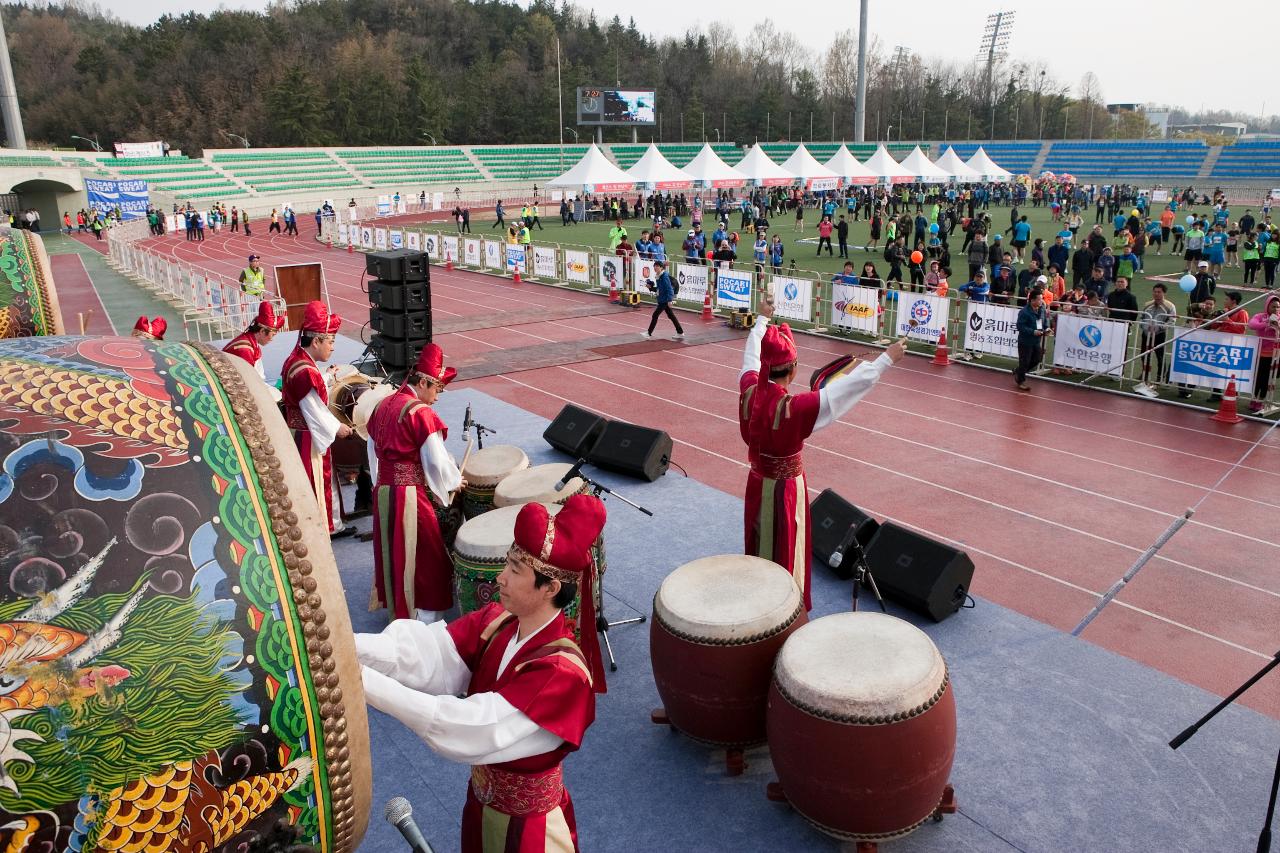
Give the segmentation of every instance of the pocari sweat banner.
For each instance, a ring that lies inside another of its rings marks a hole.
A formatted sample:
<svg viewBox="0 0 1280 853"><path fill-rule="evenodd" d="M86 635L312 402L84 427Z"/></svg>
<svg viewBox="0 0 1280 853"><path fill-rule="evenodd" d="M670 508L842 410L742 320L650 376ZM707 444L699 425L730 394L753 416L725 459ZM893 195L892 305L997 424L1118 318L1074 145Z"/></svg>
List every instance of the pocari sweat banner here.
<svg viewBox="0 0 1280 853"><path fill-rule="evenodd" d="M141 180L114 180L84 179L89 207L105 213L119 207L123 220L131 220L145 216L149 203L149 195L148 182Z"/></svg>
<svg viewBox="0 0 1280 853"><path fill-rule="evenodd" d="M1197 330L1184 333L1172 344L1170 381L1223 390L1231 379L1235 378L1238 393L1252 393L1260 338L1207 330Z"/></svg>

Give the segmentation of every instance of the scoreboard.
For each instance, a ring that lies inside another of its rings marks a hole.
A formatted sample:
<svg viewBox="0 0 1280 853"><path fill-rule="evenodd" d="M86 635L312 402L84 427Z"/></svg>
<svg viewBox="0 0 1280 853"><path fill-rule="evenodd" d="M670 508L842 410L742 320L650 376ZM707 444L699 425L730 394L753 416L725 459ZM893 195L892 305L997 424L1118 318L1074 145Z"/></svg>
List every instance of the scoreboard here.
<svg viewBox="0 0 1280 853"><path fill-rule="evenodd" d="M609 126L623 126L656 125L655 90L628 90L579 87L577 91L578 125Z"/></svg>

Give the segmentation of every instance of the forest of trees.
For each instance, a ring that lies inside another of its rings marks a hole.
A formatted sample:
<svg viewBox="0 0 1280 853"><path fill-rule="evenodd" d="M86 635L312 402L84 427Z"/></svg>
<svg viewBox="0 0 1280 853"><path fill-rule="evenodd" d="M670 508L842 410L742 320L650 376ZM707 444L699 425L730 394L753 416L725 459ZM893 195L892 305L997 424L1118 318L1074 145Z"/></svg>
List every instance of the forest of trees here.
<svg viewBox="0 0 1280 853"><path fill-rule="evenodd" d="M661 127L641 130L641 139L665 141L852 139L858 33L842 32L819 54L766 19L741 39L720 24L659 40L618 19L603 22L576 6L535 0L525 9L501 0L291 0L263 13L228 11L163 18L145 29L126 24L87 5L5 4L3 12L26 131L31 144L71 145L71 135L98 136L105 148L113 141L162 139L189 153L235 145L231 133L262 146L467 144L551 143L559 140L558 44L565 124L573 126L576 86L654 87ZM903 49L887 52L873 39L868 63L867 139L1101 138L1145 136L1149 126L1139 113L1108 114L1097 79L1088 73L1072 87L1054 78L1041 63L1002 62L989 77L985 65L924 58ZM627 129L608 129L606 141L630 139Z"/></svg>

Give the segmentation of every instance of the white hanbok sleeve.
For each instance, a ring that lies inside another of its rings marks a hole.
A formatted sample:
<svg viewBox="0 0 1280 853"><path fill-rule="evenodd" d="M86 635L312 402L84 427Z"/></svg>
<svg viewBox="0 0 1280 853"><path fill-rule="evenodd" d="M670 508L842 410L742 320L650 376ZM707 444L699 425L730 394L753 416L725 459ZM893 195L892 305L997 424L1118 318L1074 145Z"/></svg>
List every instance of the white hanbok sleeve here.
<svg viewBox="0 0 1280 853"><path fill-rule="evenodd" d="M457 694L465 691L472 674L459 655L456 647L443 622L435 622L429 625L413 619L393 620L381 633L355 633L356 656L360 663L394 679L412 689L429 693Z"/></svg>
<svg viewBox="0 0 1280 853"><path fill-rule="evenodd" d="M859 364L853 371L828 383L820 392L820 406L814 429L820 429L832 423L847 411L871 390L874 385L883 374L893 363L887 354L882 354L872 362Z"/></svg>
<svg viewBox="0 0 1280 853"><path fill-rule="evenodd" d="M430 434L420 449L420 458L428 486L443 506L449 505L449 494L459 487L462 479L460 470L446 449L441 433L437 431Z"/></svg>
<svg viewBox="0 0 1280 853"><path fill-rule="evenodd" d="M260 377L265 383L266 379L265 374L265 370L261 357L254 364L254 368Z"/></svg>
<svg viewBox="0 0 1280 853"><path fill-rule="evenodd" d="M327 451L336 438L341 424L320 398L319 394L313 389L299 402L299 407L312 437L312 445L316 452L322 454Z"/></svg>
<svg viewBox="0 0 1280 853"><path fill-rule="evenodd" d="M378 481L378 462L375 444L371 438L366 441L366 451L371 481L376 488Z"/></svg>
<svg viewBox="0 0 1280 853"><path fill-rule="evenodd" d="M739 378L751 371L758 371L761 365L760 358L760 353L763 336L770 320L767 316L758 315L754 325L746 340L742 367L739 374Z"/></svg>

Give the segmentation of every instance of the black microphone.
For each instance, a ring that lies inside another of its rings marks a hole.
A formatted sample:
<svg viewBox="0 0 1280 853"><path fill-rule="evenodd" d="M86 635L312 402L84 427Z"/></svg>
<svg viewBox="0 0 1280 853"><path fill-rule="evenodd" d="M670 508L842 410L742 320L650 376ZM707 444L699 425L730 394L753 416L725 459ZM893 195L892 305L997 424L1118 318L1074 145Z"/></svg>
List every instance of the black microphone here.
<svg viewBox="0 0 1280 853"><path fill-rule="evenodd" d="M472 426L471 407L469 403L466 408L464 419L463 430L464 434L468 432Z"/></svg>
<svg viewBox="0 0 1280 853"><path fill-rule="evenodd" d="M398 829L414 853L433 853L431 846L425 839L412 817L412 808L409 802L404 797L394 797L386 805L384 811L384 818Z"/></svg>
<svg viewBox="0 0 1280 853"><path fill-rule="evenodd" d="M565 474L555 486L555 491L560 493L571 480L580 475L582 467L586 463L585 459L580 458Z"/></svg>
<svg viewBox="0 0 1280 853"><path fill-rule="evenodd" d="M856 535L856 528L851 524L837 547L832 553L828 560L828 564L833 568L840 568L844 558L845 553L853 543Z"/></svg>

